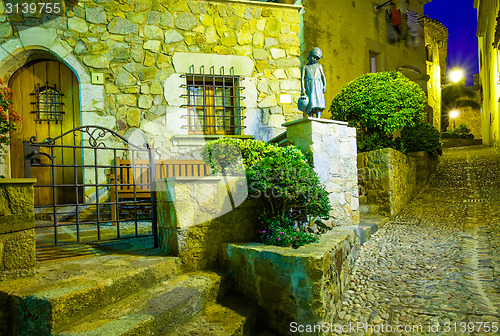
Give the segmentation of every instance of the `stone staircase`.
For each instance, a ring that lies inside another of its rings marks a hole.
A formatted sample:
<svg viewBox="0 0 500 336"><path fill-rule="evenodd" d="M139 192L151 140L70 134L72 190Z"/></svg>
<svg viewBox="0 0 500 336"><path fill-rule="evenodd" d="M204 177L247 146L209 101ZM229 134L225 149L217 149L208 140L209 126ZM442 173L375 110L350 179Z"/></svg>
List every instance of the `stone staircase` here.
<svg viewBox="0 0 500 336"><path fill-rule="evenodd" d="M172 335L249 335L256 319L256 308L245 298L229 293L226 277L216 272L204 271L181 273L179 258L164 256L104 255L99 257L80 258L40 264L35 277L0 282L0 335L57 335L64 336Z"/></svg>

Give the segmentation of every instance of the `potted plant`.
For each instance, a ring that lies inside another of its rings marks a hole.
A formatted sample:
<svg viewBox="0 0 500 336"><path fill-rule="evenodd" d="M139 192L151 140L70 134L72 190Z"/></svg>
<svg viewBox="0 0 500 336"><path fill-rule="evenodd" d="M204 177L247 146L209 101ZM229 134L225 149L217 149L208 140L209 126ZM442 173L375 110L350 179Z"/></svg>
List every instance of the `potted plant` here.
<svg viewBox="0 0 500 336"><path fill-rule="evenodd" d="M6 151L5 146L10 144L10 131L17 129L17 123L22 121L21 117L19 116L13 108L12 100L13 94L11 89L3 84L3 82L0 78L0 164L5 163L3 162L5 155Z"/></svg>

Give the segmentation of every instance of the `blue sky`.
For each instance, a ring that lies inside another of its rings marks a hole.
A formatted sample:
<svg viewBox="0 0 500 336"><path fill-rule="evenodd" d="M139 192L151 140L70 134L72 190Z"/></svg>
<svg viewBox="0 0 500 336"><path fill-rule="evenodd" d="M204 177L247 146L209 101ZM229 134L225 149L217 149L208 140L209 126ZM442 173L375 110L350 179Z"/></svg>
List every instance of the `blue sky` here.
<svg viewBox="0 0 500 336"><path fill-rule="evenodd" d="M477 12L473 5L473 0L433 0L424 6L424 14L428 16L432 19L437 19L448 28L449 33L448 46L448 69L459 67L465 69L466 75L467 85L472 85L472 75L478 72L478 55L476 29L477 27Z"/></svg>

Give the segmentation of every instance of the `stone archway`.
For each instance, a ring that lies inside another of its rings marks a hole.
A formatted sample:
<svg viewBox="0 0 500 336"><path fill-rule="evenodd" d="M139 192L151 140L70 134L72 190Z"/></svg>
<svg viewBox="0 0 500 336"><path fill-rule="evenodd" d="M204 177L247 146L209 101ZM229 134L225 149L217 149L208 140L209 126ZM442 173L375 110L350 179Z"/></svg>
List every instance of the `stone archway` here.
<svg viewBox="0 0 500 336"><path fill-rule="evenodd" d="M104 89L102 85L92 85L89 72L72 53L73 49L70 45L59 38L56 29L52 28L34 27L18 27L18 33L19 37L12 38L0 46L0 75L5 83L8 83L12 74L25 65L40 58L52 59L62 63L72 70L78 79L79 85L81 124L84 125L91 123L93 112L102 111L104 108ZM0 165L0 173L8 177L11 169L8 158L9 154L8 152L5 164Z"/></svg>

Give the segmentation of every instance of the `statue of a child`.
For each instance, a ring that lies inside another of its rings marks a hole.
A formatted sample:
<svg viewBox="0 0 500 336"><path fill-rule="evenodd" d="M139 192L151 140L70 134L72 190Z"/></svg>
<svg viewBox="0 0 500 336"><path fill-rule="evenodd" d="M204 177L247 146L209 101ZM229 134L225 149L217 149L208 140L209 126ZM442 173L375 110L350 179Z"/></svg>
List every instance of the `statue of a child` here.
<svg viewBox="0 0 500 336"><path fill-rule="evenodd" d="M311 49L308 58L308 63L301 67L301 95L304 96L306 95L308 99L308 104L302 110L304 113L304 117L309 116L313 117L315 113L318 119L321 117L321 113L325 108L325 99L324 94L326 90L326 78L323 71L322 65L316 62L322 57L322 52L317 46Z"/></svg>

